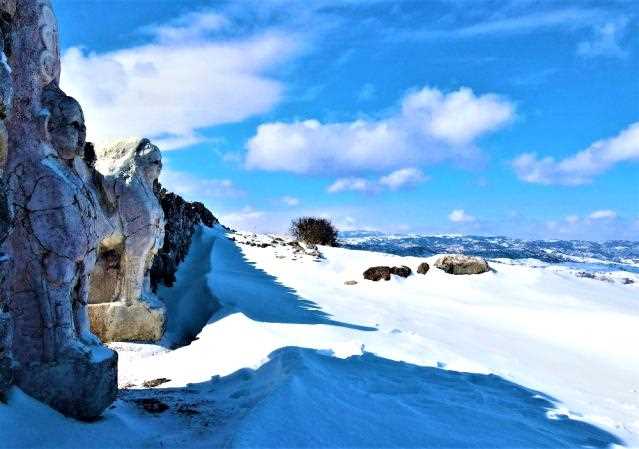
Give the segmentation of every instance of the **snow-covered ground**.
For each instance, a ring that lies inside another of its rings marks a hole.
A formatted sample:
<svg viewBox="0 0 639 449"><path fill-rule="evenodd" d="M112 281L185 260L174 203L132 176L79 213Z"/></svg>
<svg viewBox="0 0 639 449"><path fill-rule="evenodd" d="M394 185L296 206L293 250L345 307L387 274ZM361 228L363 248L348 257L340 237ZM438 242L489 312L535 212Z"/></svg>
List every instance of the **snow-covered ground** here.
<svg viewBox="0 0 639 449"><path fill-rule="evenodd" d="M222 305L191 344L172 351L167 345L114 344L120 355L120 398L99 422L82 424L60 416L13 388L8 405L0 405L0 447L8 447L406 447L578 447L639 446L639 275L628 274L636 283L625 284L578 277L564 267L492 261L494 272L470 276L453 276L433 268L426 274L375 283L361 279L363 270L374 265L408 265L414 270L424 259L433 265L435 258L400 257L387 254L321 247L324 259L301 253L294 247L268 236L235 235L233 242L217 227L196 240L208 250L192 252L185 269L178 273L178 285L200 293ZM173 323L171 336L190 328L208 312L201 295L185 294L182 319ZM208 290L201 287L203 267L209 267ZM157 387L144 387L144 381L163 380ZM181 309L175 297L171 307ZM156 414L143 408L159 408Z"/></svg>

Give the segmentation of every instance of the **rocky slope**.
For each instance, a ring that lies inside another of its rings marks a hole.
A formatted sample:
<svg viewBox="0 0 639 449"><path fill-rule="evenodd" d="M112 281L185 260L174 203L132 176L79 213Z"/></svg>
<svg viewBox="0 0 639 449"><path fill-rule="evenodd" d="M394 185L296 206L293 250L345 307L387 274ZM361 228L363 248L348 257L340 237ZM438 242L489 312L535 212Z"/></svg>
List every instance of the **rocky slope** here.
<svg viewBox="0 0 639 449"><path fill-rule="evenodd" d="M156 291L159 284L170 287L176 282L175 274L179 265L185 258L189 250L196 227L201 224L210 228L219 221L202 203L185 201L182 197L163 188L157 180L154 185L154 192L160 202L166 220L164 244L155 256L150 271L150 283L152 290Z"/></svg>

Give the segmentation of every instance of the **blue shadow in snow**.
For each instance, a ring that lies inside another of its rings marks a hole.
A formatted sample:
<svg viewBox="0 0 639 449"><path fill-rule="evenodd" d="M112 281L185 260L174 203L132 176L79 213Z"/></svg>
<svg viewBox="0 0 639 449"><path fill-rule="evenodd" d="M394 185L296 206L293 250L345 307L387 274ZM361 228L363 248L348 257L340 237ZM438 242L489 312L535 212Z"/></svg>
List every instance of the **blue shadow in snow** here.
<svg viewBox="0 0 639 449"><path fill-rule="evenodd" d="M335 321L314 302L301 297L292 289L278 282L276 278L256 267L253 263L246 259L236 243L221 235L216 241L214 245L225 245L220 249L223 256L216 262L222 266L213 267L214 273L210 281L213 288L213 293L217 299L224 307L211 318L213 322L235 312L240 312L253 320L263 322L301 324L322 324L345 327L362 331L376 331L377 328Z"/></svg>
<svg viewBox="0 0 639 449"><path fill-rule="evenodd" d="M370 353L341 359L319 351L296 347L284 347L273 352L266 363L256 370L245 368L223 378L216 377L207 382L188 385L187 389L124 390L121 397L126 401L159 397L171 407L189 407L206 419L210 414L217 422L197 438L215 438L223 428L232 433L233 447L315 447L356 448L373 447L398 448L602 448L624 444L619 438L592 425L548 412L555 410L555 400L545 394L525 388L495 375L471 374L415 365L382 358ZM185 403L185 393L190 393L192 403Z"/></svg>

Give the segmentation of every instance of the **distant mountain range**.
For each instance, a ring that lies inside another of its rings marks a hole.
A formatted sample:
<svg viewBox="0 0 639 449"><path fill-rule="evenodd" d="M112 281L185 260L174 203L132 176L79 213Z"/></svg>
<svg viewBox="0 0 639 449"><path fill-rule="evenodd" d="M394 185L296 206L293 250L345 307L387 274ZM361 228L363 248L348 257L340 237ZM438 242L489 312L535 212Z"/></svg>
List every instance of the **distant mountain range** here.
<svg viewBox="0 0 639 449"><path fill-rule="evenodd" d="M619 240L600 242L577 240L523 240L497 236L493 237L450 235L423 235L419 234L389 235L380 232L364 231L349 231L340 233L340 244L347 248L388 253L403 256L428 256L445 253L456 253L479 256L487 258L534 259L549 263L570 263L607 265L612 269L639 272L639 241L631 241Z"/></svg>

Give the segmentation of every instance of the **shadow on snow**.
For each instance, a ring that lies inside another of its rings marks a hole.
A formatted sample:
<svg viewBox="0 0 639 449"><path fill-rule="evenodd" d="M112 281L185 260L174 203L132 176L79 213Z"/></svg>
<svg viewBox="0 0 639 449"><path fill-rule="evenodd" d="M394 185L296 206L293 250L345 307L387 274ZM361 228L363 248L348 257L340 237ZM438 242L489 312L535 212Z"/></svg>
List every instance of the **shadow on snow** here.
<svg viewBox="0 0 639 449"><path fill-rule="evenodd" d="M213 261L215 271L210 280L214 295L224 307L212 317L212 321L216 321L232 313L240 312L255 321L277 323L304 324L324 324L344 327L364 331L376 331L376 328L341 322L334 320L314 302L300 297L294 290L282 284L274 277L262 270L257 268L254 263L246 259L240 249L235 243L224 236L220 236L215 242L215 252L218 256Z"/></svg>
<svg viewBox="0 0 639 449"><path fill-rule="evenodd" d="M180 435L157 434L163 444L170 444L173 437L183 441L191 438L185 434L196 433L201 442L236 447L408 447L574 448L581 447L601 448L623 443L615 436L592 425L550 412L555 409L554 400L542 393L528 389L497 376L456 372L398 362L378 357L371 353L339 359L326 352L287 346L273 352L266 363L257 370L243 369L223 378L215 377L210 381L178 389L124 390L119 407L128 407L144 399L157 398L170 407L158 419L168 424L185 410L189 410L191 425Z"/></svg>

